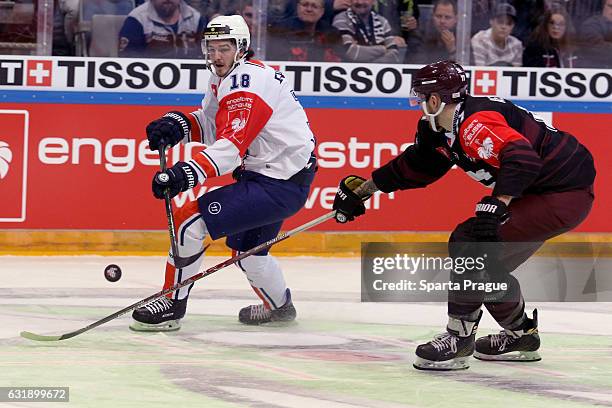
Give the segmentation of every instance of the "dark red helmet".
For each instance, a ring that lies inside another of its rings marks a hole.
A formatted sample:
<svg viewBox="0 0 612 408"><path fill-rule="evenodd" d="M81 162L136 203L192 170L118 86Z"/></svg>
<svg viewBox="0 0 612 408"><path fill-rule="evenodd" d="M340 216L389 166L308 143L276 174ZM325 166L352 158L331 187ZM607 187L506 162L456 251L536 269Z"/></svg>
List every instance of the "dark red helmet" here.
<svg viewBox="0 0 612 408"><path fill-rule="evenodd" d="M464 100L467 94L468 83L467 76L463 67L456 62L444 60L427 65L415 72L412 76L412 91L414 95L421 99L425 99L433 93L438 93L441 97L442 102L447 103L456 103Z"/></svg>

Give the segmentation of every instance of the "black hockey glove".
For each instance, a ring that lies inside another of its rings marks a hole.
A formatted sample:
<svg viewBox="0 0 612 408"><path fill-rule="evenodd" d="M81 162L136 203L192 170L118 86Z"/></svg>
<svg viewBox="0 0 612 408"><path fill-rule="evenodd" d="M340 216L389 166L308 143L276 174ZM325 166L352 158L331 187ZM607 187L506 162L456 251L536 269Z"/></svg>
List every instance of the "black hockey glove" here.
<svg viewBox="0 0 612 408"><path fill-rule="evenodd" d="M182 113L177 111L173 111L167 113L162 117L151 122L146 128L147 138L149 142L149 149L153 151L159 150L160 146L167 146L172 147L189 135L191 128L191 124L188 118Z"/></svg>
<svg viewBox="0 0 612 408"><path fill-rule="evenodd" d="M338 223L345 223L349 221L353 221L358 216L365 214L365 206L361 197L354 193L354 190L366 181L365 179L358 176L350 175L341 180L333 204L333 209L336 210L335 218Z"/></svg>
<svg viewBox="0 0 612 408"><path fill-rule="evenodd" d="M499 234L500 226L508 220L510 216L506 204L494 197L490 196L485 196L478 204L477 202L475 213L476 217L472 225L472 233L475 239L484 242L495 242L500 241L500 236Z"/></svg>
<svg viewBox="0 0 612 408"><path fill-rule="evenodd" d="M169 198L176 196L179 192L186 191L194 187L197 180L197 176L192 166L184 162L177 162L174 166L168 169L164 172L158 171L155 175L152 181L152 190L155 197L159 199L164 199L164 192L168 191Z"/></svg>

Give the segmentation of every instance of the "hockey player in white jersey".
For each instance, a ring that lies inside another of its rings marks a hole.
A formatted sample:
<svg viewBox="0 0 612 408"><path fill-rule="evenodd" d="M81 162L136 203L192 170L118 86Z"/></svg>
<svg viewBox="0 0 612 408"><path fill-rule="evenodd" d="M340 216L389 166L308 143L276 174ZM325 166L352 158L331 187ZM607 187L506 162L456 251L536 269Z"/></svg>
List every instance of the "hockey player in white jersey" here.
<svg viewBox="0 0 612 408"><path fill-rule="evenodd" d="M189 114L173 111L150 123L146 130L150 148L154 151L165 145L172 146L180 142L197 144L190 161L177 163L164 173L158 172L152 180L153 195L161 200L166 189L171 197L211 178L233 172L236 182L212 191L174 211L178 249L181 258L190 258L191 264L179 269L175 268L171 255L167 259L164 289L198 273L203 258L202 243L207 234L216 239L225 236L227 245L234 251L245 251L276 236L284 220L303 208L316 170L315 140L304 111L283 74L251 58L249 30L241 15L215 17L207 26L202 43L203 52L212 74L200 109ZM297 315L277 260L266 250L237 262L262 303L245 307L239 311L239 320L246 324L259 324L274 321L292 321ZM160 331L179 330L191 286L134 311L132 329L139 331Z"/></svg>

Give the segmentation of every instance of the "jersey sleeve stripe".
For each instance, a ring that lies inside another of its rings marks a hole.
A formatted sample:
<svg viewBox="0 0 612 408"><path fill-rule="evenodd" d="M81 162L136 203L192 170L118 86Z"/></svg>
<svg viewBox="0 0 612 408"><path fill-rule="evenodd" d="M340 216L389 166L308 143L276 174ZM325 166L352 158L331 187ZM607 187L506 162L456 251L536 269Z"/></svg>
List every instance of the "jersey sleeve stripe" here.
<svg viewBox="0 0 612 408"><path fill-rule="evenodd" d="M189 164L193 166L198 174L198 176L200 184L202 184L205 180L207 178L207 174L197 161L193 159L189 160Z"/></svg>
<svg viewBox="0 0 612 408"><path fill-rule="evenodd" d="M215 176L219 176L221 173L218 166L212 158L204 151L202 151L201 154L202 155L206 158L210 164L212 170L214 169Z"/></svg>

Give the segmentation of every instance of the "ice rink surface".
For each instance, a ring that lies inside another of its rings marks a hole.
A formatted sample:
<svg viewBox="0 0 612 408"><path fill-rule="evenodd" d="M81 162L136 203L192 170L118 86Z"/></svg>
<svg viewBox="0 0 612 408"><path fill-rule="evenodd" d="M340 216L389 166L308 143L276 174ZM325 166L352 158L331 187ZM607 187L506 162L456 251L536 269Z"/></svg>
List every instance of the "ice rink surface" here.
<svg viewBox="0 0 612 408"><path fill-rule="evenodd" d="M612 303L560 303L528 304L528 310L539 307L543 361L535 363L495 363L472 360L470 370L455 372L421 372L412 368L415 347L443 330L446 321L445 304L360 303L360 267L358 258L280 258L298 313L298 323L285 327L271 326L247 327L236 321L239 308L257 301L241 271L231 266L199 281L192 291L182 330L169 334L135 333L129 330L129 314L74 338L56 343L37 343L19 337L19 331L27 330L42 334L59 334L76 330L160 290L165 259L158 257L26 257L0 256L0 386L70 386L70 403L0 402L0 407L257 407L286 408L429 407L565 407L612 406ZM120 264L124 277L117 283L106 282L102 272L108 263ZM486 311L478 335L499 330ZM209 267L224 259L208 256L204 263Z"/></svg>

